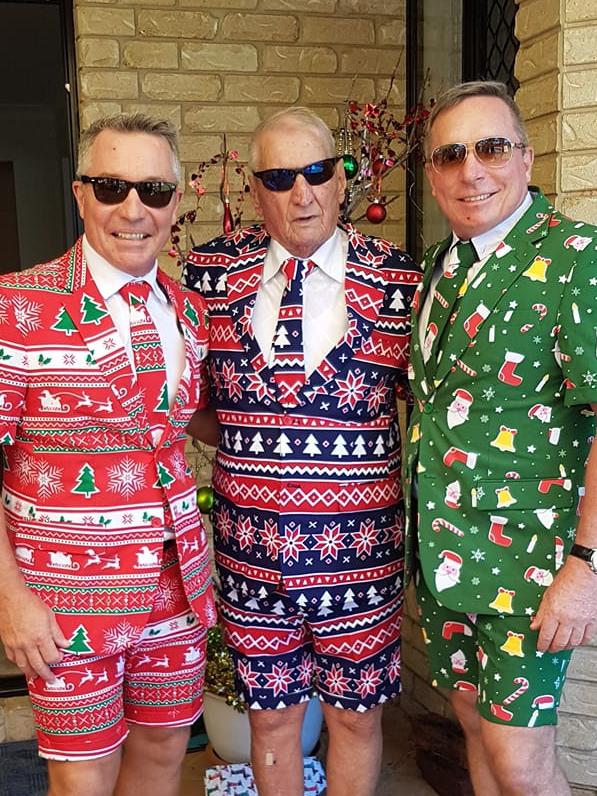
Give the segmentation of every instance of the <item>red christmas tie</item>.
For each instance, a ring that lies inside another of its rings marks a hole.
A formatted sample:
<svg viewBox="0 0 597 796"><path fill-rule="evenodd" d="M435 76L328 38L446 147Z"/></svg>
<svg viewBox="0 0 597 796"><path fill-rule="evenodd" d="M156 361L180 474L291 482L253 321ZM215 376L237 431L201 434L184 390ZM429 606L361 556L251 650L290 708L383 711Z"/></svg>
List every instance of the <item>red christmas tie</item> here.
<svg viewBox="0 0 597 796"><path fill-rule="evenodd" d="M169 409L165 363L162 346L157 329L146 306L151 287L147 282L130 282L119 290L128 305L129 310L131 342L138 386L142 394L147 419L155 441L164 427Z"/></svg>
<svg viewBox="0 0 597 796"><path fill-rule="evenodd" d="M292 407L298 404L298 394L306 380L303 344L303 291L304 281L316 264L311 261L304 261L291 258L282 263L281 269L287 280L280 304L278 320L272 348L273 360L271 365L278 388L278 399L283 406Z"/></svg>

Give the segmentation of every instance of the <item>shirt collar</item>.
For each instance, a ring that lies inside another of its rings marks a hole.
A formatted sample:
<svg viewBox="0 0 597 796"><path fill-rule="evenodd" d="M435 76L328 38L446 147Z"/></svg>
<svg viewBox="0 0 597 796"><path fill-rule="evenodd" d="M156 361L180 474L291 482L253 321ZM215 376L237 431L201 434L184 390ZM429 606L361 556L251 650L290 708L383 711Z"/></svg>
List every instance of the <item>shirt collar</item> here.
<svg viewBox="0 0 597 796"><path fill-rule="evenodd" d="M473 244L479 260L482 261L489 257L523 216L532 203L532 197L531 193L527 191L526 195L521 203L509 216L494 227L481 235L470 238ZM453 234L449 252L452 253L454 248L460 241L457 236Z"/></svg>
<svg viewBox="0 0 597 796"><path fill-rule="evenodd" d="M342 283L344 279L345 266L347 246L345 240L346 234L337 227L332 236L319 247L308 259L312 261L328 276L338 282ZM269 245L264 265L262 278L264 283L273 278L278 272L283 262L294 256L290 253L277 241L272 238Z"/></svg>
<svg viewBox="0 0 597 796"><path fill-rule="evenodd" d="M122 271L111 264L92 247L85 235L83 235L83 252L88 268L102 298L106 301L118 292L125 285L133 281L147 281L156 297L167 304L168 299L159 285L157 278L158 265L156 260L150 272L144 275L140 280Z"/></svg>

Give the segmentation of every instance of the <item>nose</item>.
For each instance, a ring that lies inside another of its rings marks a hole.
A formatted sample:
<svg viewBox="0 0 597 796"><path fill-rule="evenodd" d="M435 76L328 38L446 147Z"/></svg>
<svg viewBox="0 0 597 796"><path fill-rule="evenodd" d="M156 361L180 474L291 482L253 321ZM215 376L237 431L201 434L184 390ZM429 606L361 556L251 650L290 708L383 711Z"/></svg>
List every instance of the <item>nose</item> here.
<svg viewBox="0 0 597 796"><path fill-rule="evenodd" d="M465 159L461 166L463 177L466 179L475 180L485 175L486 171L486 168L478 159L474 150L474 145L469 145Z"/></svg>
<svg viewBox="0 0 597 796"><path fill-rule="evenodd" d="M298 174L292 188L291 198L294 203L300 205L306 205L310 203L313 197L313 189L302 174Z"/></svg>
<svg viewBox="0 0 597 796"><path fill-rule="evenodd" d="M134 219L143 217L145 213L145 207L141 201L135 188L131 188L131 189L123 202L119 206L119 210L123 216L129 219Z"/></svg>

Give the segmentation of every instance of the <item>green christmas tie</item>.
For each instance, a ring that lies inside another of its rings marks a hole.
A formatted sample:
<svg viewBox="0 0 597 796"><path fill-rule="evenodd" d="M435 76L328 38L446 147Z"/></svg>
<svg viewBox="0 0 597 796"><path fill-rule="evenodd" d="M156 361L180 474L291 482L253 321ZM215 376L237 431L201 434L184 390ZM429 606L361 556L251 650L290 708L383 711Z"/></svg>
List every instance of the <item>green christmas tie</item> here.
<svg viewBox="0 0 597 796"><path fill-rule="evenodd" d="M479 259L471 241L464 242L460 241L456 246L456 250L458 261L452 264L445 270L435 286L424 342L425 361L429 363L431 371L435 369L438 353L440 349L440 342L455 308L460 292L465 282L468 271L472 264Z"/></svg>

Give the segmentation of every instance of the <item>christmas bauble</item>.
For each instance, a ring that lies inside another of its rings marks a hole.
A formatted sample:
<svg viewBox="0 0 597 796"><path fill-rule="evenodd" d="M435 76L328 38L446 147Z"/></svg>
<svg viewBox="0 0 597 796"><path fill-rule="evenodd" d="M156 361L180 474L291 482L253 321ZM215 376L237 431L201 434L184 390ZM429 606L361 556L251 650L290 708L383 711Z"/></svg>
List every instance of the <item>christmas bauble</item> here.
<svg viewBox="0 0 597 796"><path fill-rule="evenodd" d="M386 164L384 158L378 158L373 162L372 167L372 171L375 176L380 176L385 172L386 168Z"/></svg>
<svg viewBox="0 0 597 796"><path fill-rule="evenodd" d="M213 506L214 500L214 496L213 489L207 485L202 487L198 488L196 498L197 496L197 504L200 512L206 514L210 512Z"/></svg>
<svg viewBox="0 0 597 796"><path fill-rule="evenodd" d="M386 207L380 202L374 202L367 207L366 216L369 222L373 224L377 224L382 223L385 219L387 214Z"/></svg>
<svg viewBox="0 0 597 796"><path fill-rule="evenodd" d="M347 154L343 156L343 162L346 178L350 179L354 178L357 173L358 169L358 163L356 159L353 155Z"/></svg>

